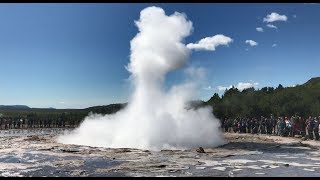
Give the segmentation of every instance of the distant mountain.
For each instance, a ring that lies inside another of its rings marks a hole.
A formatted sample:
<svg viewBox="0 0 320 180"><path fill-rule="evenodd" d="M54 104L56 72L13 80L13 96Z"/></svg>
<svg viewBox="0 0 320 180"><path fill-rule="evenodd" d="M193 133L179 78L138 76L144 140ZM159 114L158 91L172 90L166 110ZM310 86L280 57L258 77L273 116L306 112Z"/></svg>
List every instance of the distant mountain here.
<svg viewBox="0 0 320 180"><path fill-rule="evenodd" d="M29 109L36 110L56 110L56 108L50 107L48 108L31 108Z"/></svg>
<svg viewBox="0 0 320 180"><path fill-rule="evenodd" d="M0 109L3 110L24 110L31 109L31 108L25 105L0 105Z"/></svg>
<svg viewBox="0 0 320 180"><path fill-rule="evenodd" d="M112 104L100 106L95 106L83 109L85 110L90 112L90 111L94 113L107 114L111 114L116 112L120 110L126 106L128 104L126 103L122 104L118 103L120 104Z"/></svg>

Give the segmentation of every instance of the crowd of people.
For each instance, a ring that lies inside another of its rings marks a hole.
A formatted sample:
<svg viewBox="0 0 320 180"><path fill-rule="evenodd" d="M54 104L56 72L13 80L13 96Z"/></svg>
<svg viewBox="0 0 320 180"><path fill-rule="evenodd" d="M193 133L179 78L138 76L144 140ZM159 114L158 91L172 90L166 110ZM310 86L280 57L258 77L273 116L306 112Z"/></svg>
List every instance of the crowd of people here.
<svg viewBox="0 0 320 180"><path fill-rule="evenodd" d="M307 138L313 140L319 140L319 126L320 116L316 117L309 116L308 118L303 118L297 115L291 116L290 118L286 117L274 117L271 114L270 117L265 117L261 116L260 118L244 118L238 117L234 119L228 118L223 119L221 125L225 132L244 133L261 134L265 134L283 136L289 136L294 137L295 135L299 135Z"/></svg>
<svg viewBox="0 0 320 180"><path fill-rule="evenodd" d="M52 119L30 119L18 117L1 117L0 120L0 129L16 129L35 128L61 128L76 127L78 126L80 121L67 121L62 118Z"/></svg>
<svg viewBox="0 0 320 180"><path fill-rule="evenodd" d="M280 136L289 136L293 137L297 135L311 139L319 140L320 116L314 117L303 118L297 115L291 116L290 118L286 117L274 117L271 114L270 117L250 118L246 118L238 117L233 119L231 118L226 118L222 120L221 126L225 132L244 133L277 135ZM45 119L30 119L18 117L0 117L0 129L14 129L37 128L61 128L76 127L80 125L80 121L67 121L63 118Z"/></svg>

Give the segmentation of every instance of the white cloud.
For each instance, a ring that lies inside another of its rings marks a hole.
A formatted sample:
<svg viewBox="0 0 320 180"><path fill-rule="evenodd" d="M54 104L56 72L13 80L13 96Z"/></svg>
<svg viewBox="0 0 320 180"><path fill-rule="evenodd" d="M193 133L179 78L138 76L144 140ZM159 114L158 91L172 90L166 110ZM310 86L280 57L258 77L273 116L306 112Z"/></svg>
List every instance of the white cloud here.
<svg viewBox="0 0 320 180"><path fill-rule="evenodd" d="M227 45L232 42L234 40L229 37L225 36L221 34L219 34L211 37L207 37L200 40L199 42L195 43L189 43L186 48L198 50L202 50L215 51L215 48L220 45Z"/></svg>
<svg viewBox="0 0 320 180"><path fill-rule="evenodd" d="M214 90L214 87L210 86L202 88L205 90Z"/></svg>
<svg viewBox="0 0 320 180"><path fill-rule="evenodd" d="M272 47L276 47L278 45L274 43L273 45L272 43Z"/></svg>
<svg viewBox="0 0 320 180"><path fill-rule="evenodd" d="M298 17L296 16L298 15L293 15L294 18Z"/></svg>
<svg viewBox="0 0 320 180"><path fill-rule="evenodd" d="M269 22L267 23L278 21L287 21L287 19L288 19L286 15L281 15L277 13L273 12L272 13L267 15L263 20L263 22Z"/></svg>
<svg viewBox="0 0 320 180"><path fill-rule="evenodd" d="M240 82L235 86L234 87L241 91L245 89L253 87L256 87L260 84L257 82L250 81L252 82ZM232 85L228 86L219 86L217 87L219 91L226 91L224 90L228 89L232 88Z"/></svg>
<svg viewBox="0 0 320 180"><path fill-rule="evenodd" d="M204 68L200 67L196 67L190 66L192 67L189 67L183 71L187 74L185 75L189 75L187 76L198 79L202 79L205 78L206 74L206 70Z"/></svg>
<svg viewBox="0 0 320 180"><path fill-rule="evenodd" d="M265 25L270 28L278 29L277 26L270 24Z"/></svg>
<svg viewBox="0 0 320 180"><path fill-rule="evenodd" d="M65 104L65 102L63 101L58 102L61 104Z"/></svg>
<svg viewBox="0 0 320 180"><path fill-rule="evenodd" d="M224 90L232 88L232 85L231 85L227 87L225 86L219 86L217 87L219 91L226 91Z"/></svg>
<svg viewBox="0 0 320 180"><path fill-rule="evenodd" d="M258 27L257 26L256 31L260 32L264 32L263 28L262 27Z"/></svg>
<svg viewBox="0 0 320 180"><path fill-rule="evenodd" d="M249 83L251 82L246 82L242 83L244 82L239 82L236 87L241 91L245 89L257 86L259 83L255 82Z"/></svg>
<svg viewBox="0 0 320 180"><path fill-rule="evenodd" d="M249 44L251 46L257 46L258 44L258 43L252 40L246 40L245 43Z"/></svg>

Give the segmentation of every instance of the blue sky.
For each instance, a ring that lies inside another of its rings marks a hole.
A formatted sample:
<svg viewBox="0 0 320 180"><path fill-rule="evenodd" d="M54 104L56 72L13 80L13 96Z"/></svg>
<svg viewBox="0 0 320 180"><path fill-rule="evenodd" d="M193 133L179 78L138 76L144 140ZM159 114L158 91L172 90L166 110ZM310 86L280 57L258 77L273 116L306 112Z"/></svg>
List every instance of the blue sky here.
<svg viewBox="0 0 320 180"><path fill-rule="evenodd" d="M232 38L233 42L226 46L218 46L215 51L193 51L188 62L187 66L200 67L206 71L206 78L203 83L203 87L199 92L201 100L207 100L216 92L222 95L224 88L241 83L246 86L252 85L256 88L268 86L276 87L280 83L285 86L290 86L304 83L312 77L320 76L320 4L265 4L261 3L239 4L171 4L160 4L149 3L145 4L0 4L0 104L24 104L31 107L84 108L90 106L122 102L126 102L130 93L129 84L127 80L130 74L124 67L129 63L130 41L138 31L134 24L134 20L138 20L140 11L144 8L150 6L157 6L163 8L168 16L176 11L185 13L189 20L193 22L194 32L185 39L185 43L194 43L205 37L221 34ZM182 70L169 74L166 83L168 87L183 80ZM286 17L286 21L263 22L265 17L273 12ZM250 39L258 43L256 47L244 42ZM263 27L263 32L256 31L256 27ZM271 28L266 25L271 24L278 29Z"/></svg>

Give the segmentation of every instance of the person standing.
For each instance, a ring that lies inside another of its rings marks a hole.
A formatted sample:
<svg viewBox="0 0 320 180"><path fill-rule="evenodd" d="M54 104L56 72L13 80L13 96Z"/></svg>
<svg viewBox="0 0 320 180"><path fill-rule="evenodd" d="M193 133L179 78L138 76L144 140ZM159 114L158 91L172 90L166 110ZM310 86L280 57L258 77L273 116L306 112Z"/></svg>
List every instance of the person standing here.
<svg viewBox="0 0 320 180"><path fill-rule="evenodd" d="M12 121L13 123L13 125L12 129L16 129L17 123L17 117L14 117Z"/></svg>
<svg viewBox="0 0 320 180"><path fill-rule="evenodd" d="M11 117L9 117L8 122L8 129L12 129L13 121Z"/></svg>
<svg viewBox="0 0 320 180"><path fill-rule="evenodd" d="M259 127L257 126L259 125L257 120L258 119L254 118L252 132L252 134L257 134L258 132Z"/></svg>
<svg viewBox="0 0 320 180"><path fill-rule="evenodd" d="M291 123L292 119L293 118L288 119L290 118L285 117L286 127L286 136L291 136L292 134L292 121Z"/></svg>
<svg viewBox="0 0 320 180"><path fill-rule="evenodd" d="M3 123L4 121L4 129L5 129L9 128L7 126L7 119L5 117Z"/></svg>
<svg viewBox="0 0 320 180"><path fill-rule="evenodd" d="M20 117L18 117L14 120L16 121L15 125L16 123L16 127L14 128L19 129L20 125Z"/></svg>
<svg viewBox="0 0 320 180"><path fill-rule="evenodd" d="M313 140L313 127L314 125L313 120L311 116L310 115L306 122L306 126L308 133L309 139Z"/></svg>
<svg viewBox="0 0 320 180"><path fill-rule="evenodd" d="M265 120L263 116L261 116L260 123L260 132L261 134L265 134L265 124L266 126Z"/></svg>
<svg viewBox="0 0 320 180"><path fill-rule="evenodd" d="M299 121L297 114L295 114L293 118L293 136L296 136L294 135L299 134L300 127L298 126L300 126Z"/></svg>
<svg viewBox="0 0 320 180"><path fill-rule="evenodd" d="M306 135L306 122L305 121L307 120L303 119L305 118L299 117L300 128L302 137L305 137Z"/></svg>
<svg viewBox="0 0 320 180"><path fill-rule="evenodd" d="M269 118L267 120L267 134L271 135L272 133L273 125L272 120L273 119Z"/></svg>
<svg viewBox="0 0 320 180"><path fill-rule="evenodd" d="M315 140L319 140L319 121L316 116L315 118L314 116L314 126L313 131L315 136Z"/></svg>
<svg viewBox="0 0 320 180"><path fill-rule="evenodd" d="M285 129L286 125L285 121L283 117L281 117L280 124L280 136L284 136L285 134Z"/></svg>
<svg viewBox="0 0 320 180"><path fill-rule="evenodd" d="M247 132L250 133L252 132L252 124L253 122L251 118L246 121L248 121L247 126L248 124L247 128L248 126Z"/></svg>
<svg viewBox="0 0 320 180"><path fill-rule="evenodd" d="M228 132L231 132L232 126L232 119L230 118L228 118L227 122L228 126L227 124L228 128ZM77 127L75 126L79 123L76 123L74 120L74 127Z"/></svg>
<svg viewBox="0 0 320 180"><path fill-rule="evenodd" d="M277 122L276 118L273 117L273 114L271 114L270 117L272 124L272 128L273 134L276 134L276 128Z"/></svg>
<svg viewBox="0 0 320 180"><path fill-rule="evenodd" d="M235 134L238 130L238 123L236 117L233 122L233 130Z"/></svg>
<svg viewBox="0 0 320 180"><path fill-rule="evenodd" d="M227 132L227 127L228 129L227 124L227 118L223 118L225 119L223 120L221 126L224 130L224 132Z"/></svg>

